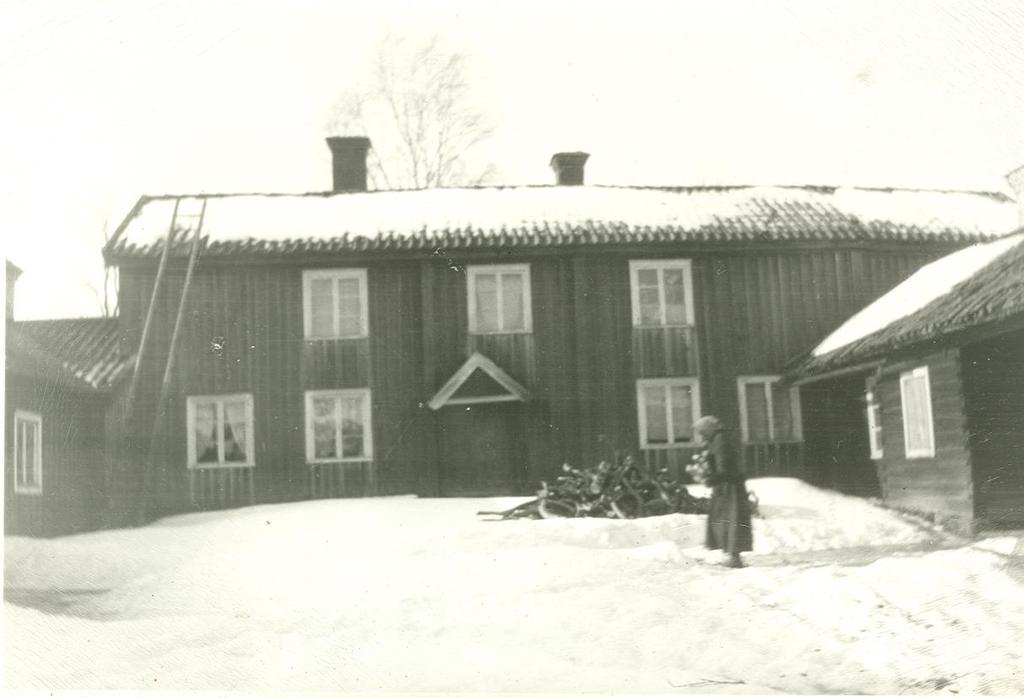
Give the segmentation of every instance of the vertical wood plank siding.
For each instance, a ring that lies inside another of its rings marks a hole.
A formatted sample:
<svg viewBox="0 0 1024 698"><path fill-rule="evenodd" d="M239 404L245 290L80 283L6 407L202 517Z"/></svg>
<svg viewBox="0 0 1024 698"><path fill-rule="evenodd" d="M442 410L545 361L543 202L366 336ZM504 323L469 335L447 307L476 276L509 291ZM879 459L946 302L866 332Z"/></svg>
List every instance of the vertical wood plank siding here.
<svg viewBox="0 0 1024 698"><path fill-rule="evenodd" d="M634 327L632 347L635 376L640 377L665 377L698 375L698 367L694 329L690 327L650 328L640 328Z"/></svg>
<svg viewBox="0 0 1024 698"><path fill-rule="evenodd" d="M1020 527L1024 522L1024 331L1017 331L966 347L962 350L962 368L975 492L975 516L984 526L1001 527L1009 526Z"/></svg>
<svg viewBox="0 0 1024 698"><path fill-rule="evenodd" d="M54 536L90 530L102 525L103 501L99 484L103 482L104 465L103 418L107 397L94 393L72 390L45 379L20 375L7 371L5 392L5 475L4 530L7 535ZM42 490L40 494L15 493L14 428L14 410L24 410L41 416Z"/></svg>
<svg viewBox="0 0 1024 698"><path fill-rule="evenodd" d="M950 350L913 361L886 366L877 388L880 400L884 459L880 463L879 473L883 496L891 504L905 509L934 515L955 528L970 529L974 514L971 463L967 444L966 421L958 350ZM935 444L935 457L907 459L905 452L900 379L900 372L927 365L929 374Z"/></svg>
<svg viewBox="0 0 1024 698"><path fill-rule="evenodd" d="M682 245L637 247L635 254L578 248L547 256L514 250L496 250L492 256L447 254L361 261L354 255L324 257L321 264L368 268L370 340L307 343L302 336L302 267L279 261L244 265L200 258L187 312L173 395L162 421L165 443L156 471L153 513L189 508L193 491L185 465L185 396L199 394L252 393L254 401L256 465L251 474L255 502L285 501L307 497L410 492L437 494L439 485L438 418L425 404L474 350L480 350L525 384L534 396L523 421L528 485L553 475L563 462L587 466L616 451L638 451L635 379L648 376L699 375L703 412L716 414L733 427L739 425L736 380L741 375L780 373L787 360L813 346L826 333L926 261L950 250L948 245L926 249L917 244L903 250L835 249L702 251ZM304 389L367 386L372 390L375 453L371 466L309 467L304 454ZM466 263L530 263L534 330L529 336L470 336L467 328ZM694 330L635 332L632 326L628 261L645 257L692 259L696 318ZM155 392L166 357L170 327L183 279L183 264L177 259L168 267L167 288L159 297L151 350L143 359L136 425L152 424ZM130 264L121 269L120 300L126 348L136 350L155 269ZM787 474L793 466L784 453L753 460L755 468ZM122 490L137 498L138 461L119 469ZM688 449L675 453L644 454L645 462L684 462ZM135 426L130 440L137 448L145 435Z"/></svg>

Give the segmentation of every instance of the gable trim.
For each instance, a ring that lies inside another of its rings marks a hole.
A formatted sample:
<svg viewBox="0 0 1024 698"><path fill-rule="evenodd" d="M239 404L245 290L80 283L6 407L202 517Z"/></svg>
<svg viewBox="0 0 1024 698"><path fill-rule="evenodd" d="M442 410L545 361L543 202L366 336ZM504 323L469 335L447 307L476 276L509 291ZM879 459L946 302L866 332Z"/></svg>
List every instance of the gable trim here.
<svg viewBox="0 0 1024 698"><path fill-rule="evenodd" d="M435 411L447 405L476 404L499 402L526 402L530 400L530 392L490 359L478 352L474 352L466 361L437 392L428 403L429 407ZM481 396L458 398L452 397L471 375L478 369L485 373L507 391L507 395Z"/></svg>

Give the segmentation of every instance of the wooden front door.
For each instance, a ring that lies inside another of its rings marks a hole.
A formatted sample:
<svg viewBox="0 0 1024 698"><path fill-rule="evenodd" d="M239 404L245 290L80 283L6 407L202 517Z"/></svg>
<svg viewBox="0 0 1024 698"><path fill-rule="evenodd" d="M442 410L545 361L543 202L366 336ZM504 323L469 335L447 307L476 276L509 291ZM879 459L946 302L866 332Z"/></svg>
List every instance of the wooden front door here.
<svg viewBox="0 0 1024 698"><path fill-rule="evenodd" d="M465 405L453 405L440 409L439 424L441 449L440 486L442 496L486 496L519 494L523 492L525 467L521 428L521 404L512 402L501 402Z"/></svg>

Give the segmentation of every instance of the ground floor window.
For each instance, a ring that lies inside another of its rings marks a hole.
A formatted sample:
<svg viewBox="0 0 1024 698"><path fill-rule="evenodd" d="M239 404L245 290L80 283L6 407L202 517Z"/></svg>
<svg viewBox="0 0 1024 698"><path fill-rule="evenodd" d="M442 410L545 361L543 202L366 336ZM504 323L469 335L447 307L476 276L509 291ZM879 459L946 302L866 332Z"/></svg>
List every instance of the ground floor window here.
<svg viewBox="0 0 1024 698"><path fill-rule="evenodd" d="M369 389L307 391L306 396L306 459L311 463L367 460L372 458L371 400Z"/></svg>
<svg viewBox="0 0 1024 698"><path fill-rule="evenodd" d="M934 437L929 374L927 365L901 373L900 379L901 399L902 404L905 450L907 458L932 458L935 454Z"/></svg>
<svg viewBox="0 0 1024 698"><path fill-rule="evenodd" d="M740 376L738 380L738 393L740 410L742 439L746 443L767 443L794 442L802 440L801 418L798 388L788 388L781 385L779 376Z"/></svg>
<svg viewBox="0 0 1024 698"><path fill-rule="evenodd" d="M654 448L693 443L693 422L701 416L699 390L699 382L696 378L681 377L677 378L643 379L637 381L637 396L639 431L641 448Z"/></svg>
<svg viewBox="0 0 1024 698"><path fill-rule="evenodd" d="M251 394L233 394L235 395L191 396L187 398L188 448L188 464L189 468L240 467L254 466L253 399Z"/></svg>
<svg viewBox="0 0 1024 698"><path fill-rule="evenodd" d="M42 494L42 420L39 414L16 409L14 416L14 436L13 440L15 473L14 490L20 494Z"/></svg>
<svg viewBox="0 0 1024 698"><path fill-rule="evenodd" d="M868 427L870 458L876 460L884 457L882 442L882 426L878 393L877 380L871 377L866 384L866 412Z"/></svg>

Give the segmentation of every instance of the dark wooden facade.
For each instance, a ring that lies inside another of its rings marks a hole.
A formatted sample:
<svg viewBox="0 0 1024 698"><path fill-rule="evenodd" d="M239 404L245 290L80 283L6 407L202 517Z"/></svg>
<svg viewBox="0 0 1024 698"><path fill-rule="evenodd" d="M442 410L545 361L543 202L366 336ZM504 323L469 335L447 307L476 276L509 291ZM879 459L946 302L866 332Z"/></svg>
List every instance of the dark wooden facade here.
<svg viewBox="0 0 1024 698"><path fill-rule="evenodd" d="M959 350L952 348L933 354L887 363L880 376L877 388L880 402L883 450L884 456L878 462L879 477L884 499L895 507L934 515L939 520L954 529L971 530L974 518L973 482L967 438L967 421ZM904 442L904 429L900 383L900 373L927 365L929 376L935 455L929 458L907 458Z"/></svg>
<svg viewBox="0 0 1024 698"><path fill-rule="evenodd" d="M980 526L1004 526L1019 527L1024 525L1024 330L1016 330L966 346L961 350L965 409L974 488L975 514Z"/></svg>
<svg viewBox="0 0 1024 698"><path fill-rule="evenodd" d="M102 525L102 485L106 454L103 423L107 400L106 395L87 389L77 390L68 386L67 382L12 371L9 366L6 373L5 400L5 534L47 536L70 534L94 529ZM16 410L37 415L41 422L41 487L39 493L16 492L14 466L14 427Z"/></svg>
<svg viewBox="0 0 1024 698"><path fill-rule="evenodd" d="M309 254L274 259L200 255L187 305L170 398L160 419L154 411L184 276L184 261L173 257L157 304L149 348L143 355L136 402L121 467L111 474L118 512L131 509L131 500L147 496L152 515L191 508L333 496L409 493L428 495L474 493L452 486L451 453L468 447L452 435L473 428L473 420L451 412L480 413L482 431L497 412L508 424L517 462L495 466L508 469L507 493L529 493L564 462L585 466L616 451L639 452L636 379L687 376L699 377L702 411L738 425L737 376L781 374L788 359L807 350L850 315L929 260L952 249L952 243L773 243L689 244L471 250L445 255L406 252ZM185 402L188 395L253 394L256 467L205 471L186 469ZM373 462L308 465L304 453L304 390L365 387L372 390ZM303 339L302 270L339 267L365 268L368 273L369 339L323 341ZM530 264L533 328L530 335L473 335L468 332L466 264ZM629 260L691 259L695 315L694 327L643 330L632 327ZM531 391L529 403L431 409L425 404L475 350L485 355ZM126 350L136 350L155 278L156 259L125 259L120 264L120 311ZM791 443L744 446L752 474L803 475L803 446ZM689 459L690 448L644 450L647 464L678 468ZM160 441L154 466L139 474L153 423Z"/></svg>

